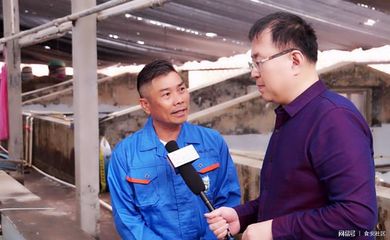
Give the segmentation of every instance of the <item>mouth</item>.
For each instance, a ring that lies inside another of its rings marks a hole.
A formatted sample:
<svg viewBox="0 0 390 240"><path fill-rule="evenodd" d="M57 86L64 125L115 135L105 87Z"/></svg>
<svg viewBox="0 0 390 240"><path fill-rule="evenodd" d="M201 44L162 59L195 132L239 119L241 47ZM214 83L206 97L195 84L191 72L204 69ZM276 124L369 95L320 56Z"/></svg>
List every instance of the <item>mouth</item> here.
<svg viewBox="0 0 390 240"><path fill-rule="evenodd" d="M265 85L257 85L258 90L260 91L264 89L265 87Z"/></svg>
<svg viewBox="0 0 390 240"><path fill-rule="evenodd" d="M187 108L182 108L177 110L176 110L171 113L173 115L178 116L182 116L186 114L187 110Z"/></svg>

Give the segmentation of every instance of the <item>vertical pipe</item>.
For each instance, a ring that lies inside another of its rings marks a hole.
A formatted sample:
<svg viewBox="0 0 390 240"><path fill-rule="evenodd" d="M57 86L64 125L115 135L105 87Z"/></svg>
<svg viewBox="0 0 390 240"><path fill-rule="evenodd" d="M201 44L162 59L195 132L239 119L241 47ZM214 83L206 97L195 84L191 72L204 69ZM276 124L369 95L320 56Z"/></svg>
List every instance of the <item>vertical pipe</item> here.
<svg viewBox="0 0 390 240"><path fill-rule="evenodd" d="M29 147L28 154L29 152L28 158L28 162L27 160L28 167L32 167L32 157L33 141L34 134L33 130L34 132L33 126L34 116L32 116L30 117L29 128Z"/></svg>
<svg viewBox="0 0 390 240"><path fill-rule="evenodd" d="M23 124L22 119L21 96L21 78L20 63L21 59L20 48L18 38L5 42L4 56L5 54L5 61L7 65L8 92L9 126L9 136L8 143L9 157L10 159L21 160L23 157ZM19 9L18 0L3 0L4 37L10 36L19 32ZM18 179L23 182L23 164L17 168Z"/></svg>
<svg viewBox="0 0 390 240"><path fill-rule="evenodd" d="M99 155L98 112L97 73L96 13L86 17L80 18L73 23L72 34L72 43L74 78L73 104L75 116L75 131L74 135L75 141L75 170L78 205L77 207L78 219L82 230L98 238L99 230L98 220L99 218L99 201L98 197L99 189L99 167L98 163ZM96 6L96 0L72 0L72 13Z"/></svg>
<svg viewBox="0 0 390 240"><path fill-rule="evenodd" d="M29 149L29 142L30 144L29 137L29 120L31 116L32 115L26 115L25 122L24 126L23 124L24 134L24 158L28 163Z"/></svg>

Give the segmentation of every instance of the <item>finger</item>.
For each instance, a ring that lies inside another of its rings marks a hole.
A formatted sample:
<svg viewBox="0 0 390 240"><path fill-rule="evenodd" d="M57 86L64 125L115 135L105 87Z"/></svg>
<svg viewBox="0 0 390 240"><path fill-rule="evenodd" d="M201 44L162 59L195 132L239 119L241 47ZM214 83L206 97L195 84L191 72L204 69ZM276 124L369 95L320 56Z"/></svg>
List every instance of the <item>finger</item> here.
<svg viewBox="0 0 390 240"><path fill-rule="evenodd" d="M222 227L226 225L228 223L223 219L221 217L221 220L211 224L209 224L209 228L213 231Z"/></svg>
<svg viewBox="0 0 390 240"><path fill-rule="evenodd" d="M213 212L206 213L203 215L207 218L211 218L219 216L221 216L221 211L220 209L216 209L216 210L211 211Z"/></svg>
<svg viewBox="0 0 390 240"><path fill-rule="evenodd" d="M224 239L227 234L228 224L224 225L224 226L220 228L215 231L214 232L214 233L217 237L219 239Z"/></svg>
<svg viewBox="0 0 390 240"><path fill-rule="evenodd" d="M226 220L224 218L217 216L219 217L210 218L206 219L208 223L208 224L212 224L222 221L225 223L226 223Z"/></svg>

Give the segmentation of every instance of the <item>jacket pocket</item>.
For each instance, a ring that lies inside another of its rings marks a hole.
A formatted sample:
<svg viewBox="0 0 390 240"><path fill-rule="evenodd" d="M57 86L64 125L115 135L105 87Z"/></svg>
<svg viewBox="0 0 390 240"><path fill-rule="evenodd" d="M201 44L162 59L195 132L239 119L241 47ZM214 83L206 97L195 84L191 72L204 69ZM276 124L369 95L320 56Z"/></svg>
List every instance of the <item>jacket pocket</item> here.
<svg viewBox="0 0 390 240"><path fill-rule="evenodd" d="M157 172L156 167L146 167L142 168L133 168L127 173L126 180L130 184L134 191L134 196L136 204L141 207L146 206L153 205L157 203L159 198L157 183Z"/></svg>
<svg viewBox="0 0 390 240"><path fill-rule="evenodd" d="M218 157L211 157L203 158L205 157L201 158L197 160L193 163L193 165L196 170L200 175L204 184L205 184L205 191L206 195L210 198L211 202L213 194L216 190L217 179L218 173L217 169L220 167L220 163L217 161Z"/></svg>
<svg viewBox="0 0 390 240"><path fill-rule="evenodd" d="M220 163L217 160L217 158L201 158L196 161L193 164L197 172L201 174L205 174L214 170L220 167Z"/></svg>

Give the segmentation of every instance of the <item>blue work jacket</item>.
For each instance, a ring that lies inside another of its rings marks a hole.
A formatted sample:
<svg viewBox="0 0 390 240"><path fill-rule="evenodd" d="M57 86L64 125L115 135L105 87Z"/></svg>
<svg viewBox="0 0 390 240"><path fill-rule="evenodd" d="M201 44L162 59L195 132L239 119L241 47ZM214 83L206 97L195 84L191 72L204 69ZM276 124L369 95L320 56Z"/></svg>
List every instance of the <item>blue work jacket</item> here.
<svg viewBox="0 0 390 240"><path fill-rule="evenodd" d="M216 239L210 230L203 214L209 211L199 196L192 193L182 178L172 166L167 158L167 151L156 135L152 122L152 118L149 118L144 127L119 143L113 152L110 163L108 174L108 180L113 208L113 214L117 230L123 239L151 240L168 239L182 240L211 239ZM192 144L201 157L191 164L197 170L206 186L206 194L216 208L223 206L234 206L240 203L240 190L235 168L225 142L217 131L185 122L182 126L177 142L180 148Z"/></svg>

